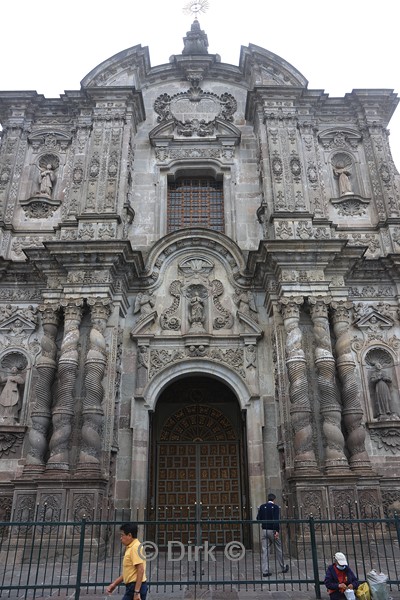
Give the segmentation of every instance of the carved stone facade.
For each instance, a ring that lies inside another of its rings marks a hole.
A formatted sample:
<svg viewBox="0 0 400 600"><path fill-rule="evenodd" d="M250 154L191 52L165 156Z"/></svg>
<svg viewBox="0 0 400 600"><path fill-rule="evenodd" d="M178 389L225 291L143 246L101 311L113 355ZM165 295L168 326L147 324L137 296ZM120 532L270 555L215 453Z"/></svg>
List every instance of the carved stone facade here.
<svg viewBox="0 0 400 600"><path fill-rule="evenodd" d="M184 49L163 66L151 67L148 50L137 44L97 66L81 81L81 89L50 100L33 92L0 92L0 511L3 518L29 519L35 512L45 520L101 514L106 508L163 511L167 502L188 506L206 497L214 503L236 504L237 517L252 517L269 490L303 513L337 515L357 501L363 515L371 504L378 514L399 509L400 427L400 226L400 178L391 157L387 126L399 100L392 90L355 90L341 99L308 88L305 77L283 59L257 46L242 47L239 66L223 64L218 55L209 54L207 37L196 20L184 41ZM200 487L195 472L204 473L207 491Z"/></svg>

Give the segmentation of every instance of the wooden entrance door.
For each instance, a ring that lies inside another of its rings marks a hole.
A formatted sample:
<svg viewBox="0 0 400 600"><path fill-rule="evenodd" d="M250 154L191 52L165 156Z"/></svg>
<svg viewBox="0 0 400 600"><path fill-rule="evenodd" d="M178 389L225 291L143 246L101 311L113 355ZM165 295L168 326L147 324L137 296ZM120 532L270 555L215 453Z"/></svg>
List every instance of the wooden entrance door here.
<svg viewBox="0 0 400 600"><path fill-rule="evenodd" d="M191 522L179 526L167 525L159 531L159 544L164 545L171 537L173 531L173 540L185 542L202 543L207 539L212 544L223 545L240 535L238 525L222 524L209 530L203 525L197 528L193 521L210 518L226 520L242 518L241 503L240 443L231 422L222 412L208 405L193 405L182 408L166 420L157 447L156 510L158 520L168 520L183 519Z"/></svg>

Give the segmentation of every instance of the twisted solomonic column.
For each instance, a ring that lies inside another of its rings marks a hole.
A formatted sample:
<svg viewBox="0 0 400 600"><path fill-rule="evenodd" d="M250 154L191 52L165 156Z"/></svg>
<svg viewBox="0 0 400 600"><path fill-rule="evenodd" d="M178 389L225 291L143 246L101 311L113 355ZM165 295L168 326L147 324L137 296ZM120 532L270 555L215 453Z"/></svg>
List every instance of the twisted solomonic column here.
<svg viewBox="0 0 400 600"><path fill-rule="evenodd" d="M317 381L320 403L320 410L323 422L322 427L324 436L325 456L325 465L327 474L334 474L349 473L348 462L344 452L345 444L344 438L341 428L341 404L340 393L336 381L336 368L332 350L328 316L328 306L331 298L318 296L309 298L309 302L312 320L315 343L315 364L317 371Z"/></svg>
<svg viewBox="0 0 400 600"><path fill-rule="evenodd" d="M45 456L48 450L48 433L51 420L52 388L56 371L56 358L57 350L56 341L59 319L59 307L49 304L43 304L38 307L41 317L43 332L41 343L41 353L37 361L36 367L38 374L38 380L36 384L36 399L31 412L31 427L28 434L29 448L23 474L32 474L44 471L45 467Z"/></svg>
<svg viewBox="0 0 400 600"><path fill-rule="evenodd" d="M303 471L308 474L314 472L318 473L317 465L313 445L313 437L311 419L311 408L310 404L305 354L302 345L302 333L299 326L300 312L300 306L303 302L303 298L292 298L281 298L281 308L286 334L286 362L289 380L289 394L291 403L290 412L292 425L294 433L294 465L296 473Z"/></svg>
<svg viewBox="0 0 400 600"><path fill-rule="evenodd" d="M72 426L74 415L74 391L76 382L78 365L78 345L80 334L79 328L82 316L82 300L77 300L64 303L64 336L62 341L60 357L58 363L58 382L57 395L52 411L52 419L53 431L50 441L50 456L47 462L47 470L68 471L70 467L70 458L69 453L71 441Z"/></svg>
<svg viewBox="0 0 400 600"><path fill-rule="evenodd" d="M369 457L365 447L365 431L362 424L363 412L360 400L359 386L355 374L356 365L351 352L350 325L350 310L352 306L351 302L340 301L332 302L334 331L336 338L336 360L338 372L342 383L342 397L344 426L347 434L346 442L348 451L350 456L349 463L352 470L371 472L371 466Z"/></svg>
<svg viewBox="0 0 400 600"><path fill-rule="evenodd" d="M78 471L83 471L94 476L99 475L101 470L101 460L102 438L104 415L102 404L104 394L103 381L107 359L106 344L104 333L110 313L110 299L94 299L88 299L88 304L91 308L91 327L89 339L89 347L85 362L85 385L86 395L83 400L81 440L81 445L78 464Z"/></svg>

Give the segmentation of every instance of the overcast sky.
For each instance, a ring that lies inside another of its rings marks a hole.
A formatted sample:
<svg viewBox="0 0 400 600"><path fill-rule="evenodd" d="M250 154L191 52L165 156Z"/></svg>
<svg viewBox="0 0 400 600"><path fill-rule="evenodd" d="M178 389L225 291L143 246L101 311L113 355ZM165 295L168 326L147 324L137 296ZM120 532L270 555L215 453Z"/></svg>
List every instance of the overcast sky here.
<svg viewBox="0 0 400 600"><path fill-rule="evenodd" d="M209 7L206 13L198 15L201 27L208 35L210 53L219 53L223 62L237 65L241 46L253 43L277 54L297 68L309 82L309 89L323 90L332 97L340 97L355 89L391 89L400 95L399 40L400 33L396 2L392 0L334 0L287 0L283 1L251 0L208 0ZM182 11L187 0L111 0L76 0L45 2L30 0L2 0L0 14L0 90L34 90L48 97L57 97L66 90L78 90L83 77L105 59L129 47L139 44L149 47L151 66L167 63L171 54L181 54L183 46L182 40L194 19ZM400 105L389 124L392 153L396 165L400 170Z"/></svg>

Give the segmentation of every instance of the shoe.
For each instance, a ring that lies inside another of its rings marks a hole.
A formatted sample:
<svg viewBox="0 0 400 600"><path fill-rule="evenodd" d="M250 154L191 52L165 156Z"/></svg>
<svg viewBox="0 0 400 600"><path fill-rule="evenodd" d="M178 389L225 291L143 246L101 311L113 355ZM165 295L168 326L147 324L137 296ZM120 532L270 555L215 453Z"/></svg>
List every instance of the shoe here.
<svg viewBox="0 0 400 600"><path fill-rule="evenodd" d="M289 566L287 563L283 569L282 569L281 573L287 573L289 570Z"/></svg>
<svg viewBox="0 0 400 600"><path fill-rule="evenodd" d="M273 574L269 572L266 572L262 574L264 578L265 577L269 577Z"/></svg>

